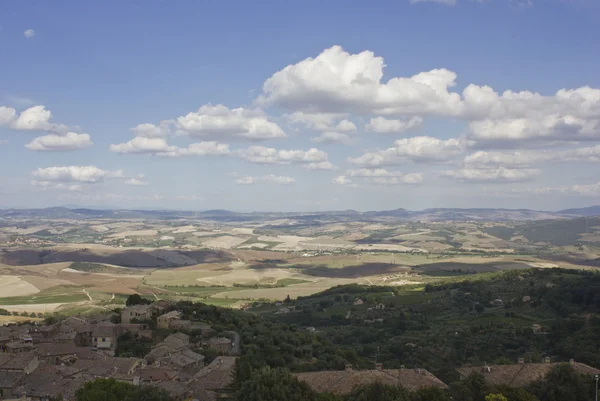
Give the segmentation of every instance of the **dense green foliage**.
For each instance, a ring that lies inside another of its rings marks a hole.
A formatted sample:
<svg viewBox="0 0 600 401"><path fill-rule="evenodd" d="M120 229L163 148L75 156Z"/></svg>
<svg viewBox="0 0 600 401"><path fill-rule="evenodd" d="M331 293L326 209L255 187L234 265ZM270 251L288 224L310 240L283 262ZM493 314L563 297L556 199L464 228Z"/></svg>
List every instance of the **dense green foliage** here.
<svg viewBox="0 0 600 401"><path fill-rule="evenodd" d="M145 298L138 294L131 294L133 295L129 295L126 301L126 306L139 305L151 304L153 302L152 301L146 298Z"/></svg>
<svg viewBox="0 0 600 401"><path fill-rule="evenodd" d="M448 401L452 400L469 401L585 401L593 399L593 378L577 374L569 364L555 366L545 378L533 383L527 389L487 385L482 375L475 374L461 381L451 383L449 390L424 387L413 392L401 387L385 385L379 382L355 387L350 394L343 396L328 394L317 394L309 386L293 377L287 370L281 369L262 368L252 373L243 380L238 382L240 370L236 370L236 379L229 394L234 401L294 401L298 400L319 401Z"/></svg>
<svg viewBox="0 0 600 401"><path fill-rule="evenodd" d="M220 335L235 331L241 335L243 356L254 369L283 367L295 371L339 370L349 363L360 369L373 369L375 358L387 368L414 367L426 368L447 383L458 379L455 369L465 364L480 365L484 363L514 363L522 357L531 362L539 362L545 357L566 361L572 359L600 367L600 345L597 334L600 330L600 275L572 270L541 269L535 270L506 272L477 281L456 281L438 285L429 285L422 291L400 288L355 285L335 287L314 296L301 298L289 303L297 312L286 314L274 314L278 307L257 307L248 312L236 311L198 303L180 302L176 307L184 312L184 317L209 322ZM541 324L543 334L534 334L533 324ZM494 299L503 299L503 305L493 305ZM353 305L358 298L365 302L361 305Z"/></svg>
<svg viewBox="0 0 600 401"><path fill-rule="evenodd" d="M131 357L142 358L150 352L153 344L152 340L148 339L142 338L138 335L133 335L127 332L118 337L117 346L115 351L115 355L121 357Z"/></svg>
<svg viewBox="0 0 600 401"><path fill-rule="evenodd" d="M86 383L83 387L76 392L76 397L77 401L175 401L172 397L163 390L147 386L135 386L127 383L119 382L113 379L98 379Z"/></svg>
<svg viewBox="0 0 600 401"><path fill-rule="evenodd" d="M293 401L317 401L317 395L307 384L299 381L295 378L286 370L280 368L274 369L267 367L258 371L247 380L243 382L235 394L235 401L265 401L270 400Z"/></svg>

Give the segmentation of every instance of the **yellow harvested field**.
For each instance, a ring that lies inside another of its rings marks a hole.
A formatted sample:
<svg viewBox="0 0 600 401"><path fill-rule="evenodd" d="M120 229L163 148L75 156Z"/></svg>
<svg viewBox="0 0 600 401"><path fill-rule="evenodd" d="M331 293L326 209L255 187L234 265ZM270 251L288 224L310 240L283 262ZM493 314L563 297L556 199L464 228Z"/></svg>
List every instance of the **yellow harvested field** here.
<svg viewBox="0 0 600 401"><path fill-rule="evenodd" d="M4 232L8 232L20 235L25 235L32 234L39 231L45 230L51 228L51 226L47 225L40 225L38 226L34 226L26 228L6 227L2 229Z"/></svg>
<svg viewBox="0 0 600 401"><path fill-rule="evenodd" d="M277 300L282 300L288 295L293 298L310 295L320 292L337 285L352 284L358 281L354 279L325 279L308 283L304 283L285 287L275 288L243 289L236 291L229 291L216 294L212 297L217 298L223 298L227 297L231 299L259 299L263 298Z"/></svg>
<svg viewBox="0 0 600 401"><path fill-rule="evenodd" d="M27 276L21 276L22 279L30 283L40 290L43 290L57 286L74 285L73 282L66 279L61 278L44 276L34 275L29 275Z"/></svg>
<svg viewBox="0 0 600 401"><path fill-rule="evenodd" d="M35 322L43 320L40 318L35 318L23 316L4 316L0 315L0 326L4 325L15 324L26 322Z"/></svg>
<svg viewBox="0 0 600 401"><path fill-rule="evenodd" d="M278 280L286 278L301 278L298 274L288 269L274 268L270 268L266 269L241 269L228 272L214 276L205 276L196 280L210 285L233 286L234 283L245 284L256 284L260 283L267 284L275 284Z"/></svg>
<svg viewBox="0 0 600 401"><path fill-rule="evenodd" d="M188 225L186 226L182 226L174 228L174 229L170 231L175 234L182 233L188 233L196 231L198 229L194 226L192 225Z"/></svg>
<svg viewBox="0 0 600 401"><path fill-rule="evenodd" d="M371 250L372 251L383 250L401 252L418 252L427 253L427 250L419 248L412 248L401 245L391 244L370 244L366 245L359 245L354 248L360 250L367 251Z"/></svg>
<svg viewBox="0 0 600 401"><path fill-rule="evenodd" d="M39 289L32 284L28 282L23 280L17 276L12 276L0 275L0 297L9 297L29 295L35 294L39 292Z"/></svg>
<svg viewBox="0 0 600 401"><path fill-rule="evenodd" d="M95 226L90 226L90 230L91 229L97 232L102 233L110 230L110 228L104 225L93 225Z"/></svg>
<svg viewBox="0 0 600 401"><path fill-rule="evenodd" d="M197 280L202 279L205 277L215 277L222 274L228 274L227 270L218 271L210 268L201 268L197 267L194 269L187 267L184 268L156 270L143 279L146 284L158 286L185 285L195 284ZM198 265L201 266L215 266L213 265Z"/></svg>
<svg viewBox="0 0 600 401"><path fill-rule="evenodd" d="M226 249L230 249L236 246L241 244L247 240L247 238L243 238L232 236L220 236L218 237L210 238L202 242L202 245L206 247L213 248Z"/></svg>
<svg viewBox="0 0 600 401"><path fill-rule="evenodd" d="M254 230L255 229L249 228L235 228L230 232L233 234L240 234L249 235L253 234Z"/></svg>
<svg viewBox="0 0 600 401"><path fill-rule="evenodd" d="M158 234L158 230L136 230L132 231L125 231L108 235L107 237L110 238L120 239L132 236L154 236Z"/></svg>
<svg viewBox="0 0 600 401"><path fill-rule="evenodd" d="M56 311L60 306L65 305L62 303L49 303L45 304L34 304L12 305L0 305L0 308L7 310L11 312L15 311L18 312L25 312L32 313L30 312L41 313L50 313Z"/></svg>

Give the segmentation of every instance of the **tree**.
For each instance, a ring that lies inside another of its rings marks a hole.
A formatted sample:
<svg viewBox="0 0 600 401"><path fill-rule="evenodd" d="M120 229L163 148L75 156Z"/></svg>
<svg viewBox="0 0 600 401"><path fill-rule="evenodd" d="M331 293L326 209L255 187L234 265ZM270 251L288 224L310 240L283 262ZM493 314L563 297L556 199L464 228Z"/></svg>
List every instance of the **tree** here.
<svg viewBox="0 0 600 401"><path fill-rule="evenodd" d="M450 394L453 399L464 401L485 401L485 396L488 392L486 386L484 377L481 374L473 373L463 380L458 382L452 383L450 387Z"/></svg>
<svg viewBox="0 0 600 401"><path fill-rule="evenodd" d="M496 386L493 391L495 393L499 393L503 395L510 401L539 401L537 397L526 390L522 388L517 388L506 386Z"/></svg>
<svg viewBox="0 0 600 401"><path fill-rule="evenodd" d="M410 393L404 388L397 386L389 386L376 381L375 383L355 387L346 400L349 401L410 401Z"/></svg>
<svg viewBox="0 0 600 401"><path fill-rule="evenodd" d="M426 388L421 388L413 392L411 398L412 401L450 401L451 399L447 391L446 390L434 387L424 387Z"/></svg>
<svg viewBox="0 0 600 401"><path fill-rule="evenodd" d="M593 399L593 392L594 388L592 380L576 372L574 368L568 364L561 364L552 368L544 378L534 383L530 387L530 391L543 401L576 401Z"/></svg>
<svg viewBox="0 0 600 401"><path fill-rule="evenodd" d="M500 394L487 394L489 395L485 396L485 401L508 401L508 400L504 395Z"/></svg>
<svg viewBox="0 0 600 401"><path fill-rule="evenodd" d="M264 401L268 400L287 401L315 401L319 400L317 393L312 390L306 383L301 382L286 370L281 368L273 369L269 367L265 367L252 375L250 379L244 382L234 396L234 401Z"/></svg>
<svg viewBox="0 0 600 401"><path fill-rule="evenodd" d="M126 302L126 306L139 305L143 305L152 303L151 301L145 298L141 297L141 295L139 294L132 294L127 298Z"/></svg>
<svg viewBox="0 0 600 401"><path fill-rule="evenodd" d="M128 383L118 382L113 379L98 379L84 383L86 384L76 392L76 397L77 401L165 401L175 401L165 390L147 386L135 386Z"/></svg>

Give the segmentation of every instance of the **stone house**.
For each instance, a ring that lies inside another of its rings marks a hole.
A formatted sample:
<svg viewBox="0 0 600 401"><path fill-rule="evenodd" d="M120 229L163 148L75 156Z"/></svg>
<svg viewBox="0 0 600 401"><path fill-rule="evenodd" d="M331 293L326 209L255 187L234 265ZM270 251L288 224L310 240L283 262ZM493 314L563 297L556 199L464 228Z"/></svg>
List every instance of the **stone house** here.
<svg viewBox="0 0 600 401"><path fill-rule="evenodd" d="M182 314L180 311L171 311L169 312L164 314L157 317L157 327L160 328L170 328L172 322L177 320L181 320Z"/></svg>
<svg viewBox="0 0 600 401"><path fill-rule="evenodd" d="M39 365L39 360L37 354L33 351L27 352L20 353L16 355L12 355L4 354L0 355L0 372L15 372L24 374L29 375L37 369Z"/></svg>
<svg viewBox="0 0 600 401"><path fill-rule="evenodd" d="M132 322L132 320L143 321L152 319L154 309L152 305L134 305L124 308L121 312L121 323L125 323L127 324Z"/></svg>
<svg viewBox="0 0 600 401"><path fill-rule="evenodd" d="M92 342L93 346L99 349L106 350L110 350L114 351L117 342L116 325L111 323L106 322L96 325L92 333Z"/></svg>
<svg viewBox="0 0 600 401"><path fill-rule="evenodd" d="M214 338L210 339L206 342L208 347L209 348L214 349L221 352L227 353L231 352L233 347L232 340L228 338L222 337L217 337L219 338Z"/></svg>

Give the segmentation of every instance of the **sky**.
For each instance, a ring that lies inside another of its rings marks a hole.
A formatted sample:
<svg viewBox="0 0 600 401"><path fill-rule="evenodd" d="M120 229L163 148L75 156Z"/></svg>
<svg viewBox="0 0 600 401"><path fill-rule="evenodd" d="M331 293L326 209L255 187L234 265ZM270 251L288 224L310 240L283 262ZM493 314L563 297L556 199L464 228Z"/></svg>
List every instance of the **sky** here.
<svg viewBox="0 0 600 401"><path fill-rule="evenodd" d="M551 210L600 204L600 33L598 0L380 0L372 2L347 0L261 1L70 1L52 2L23 0L0 2L0 208L29 208L65 206L254 211L362 210L494 207Z"/></svg>

